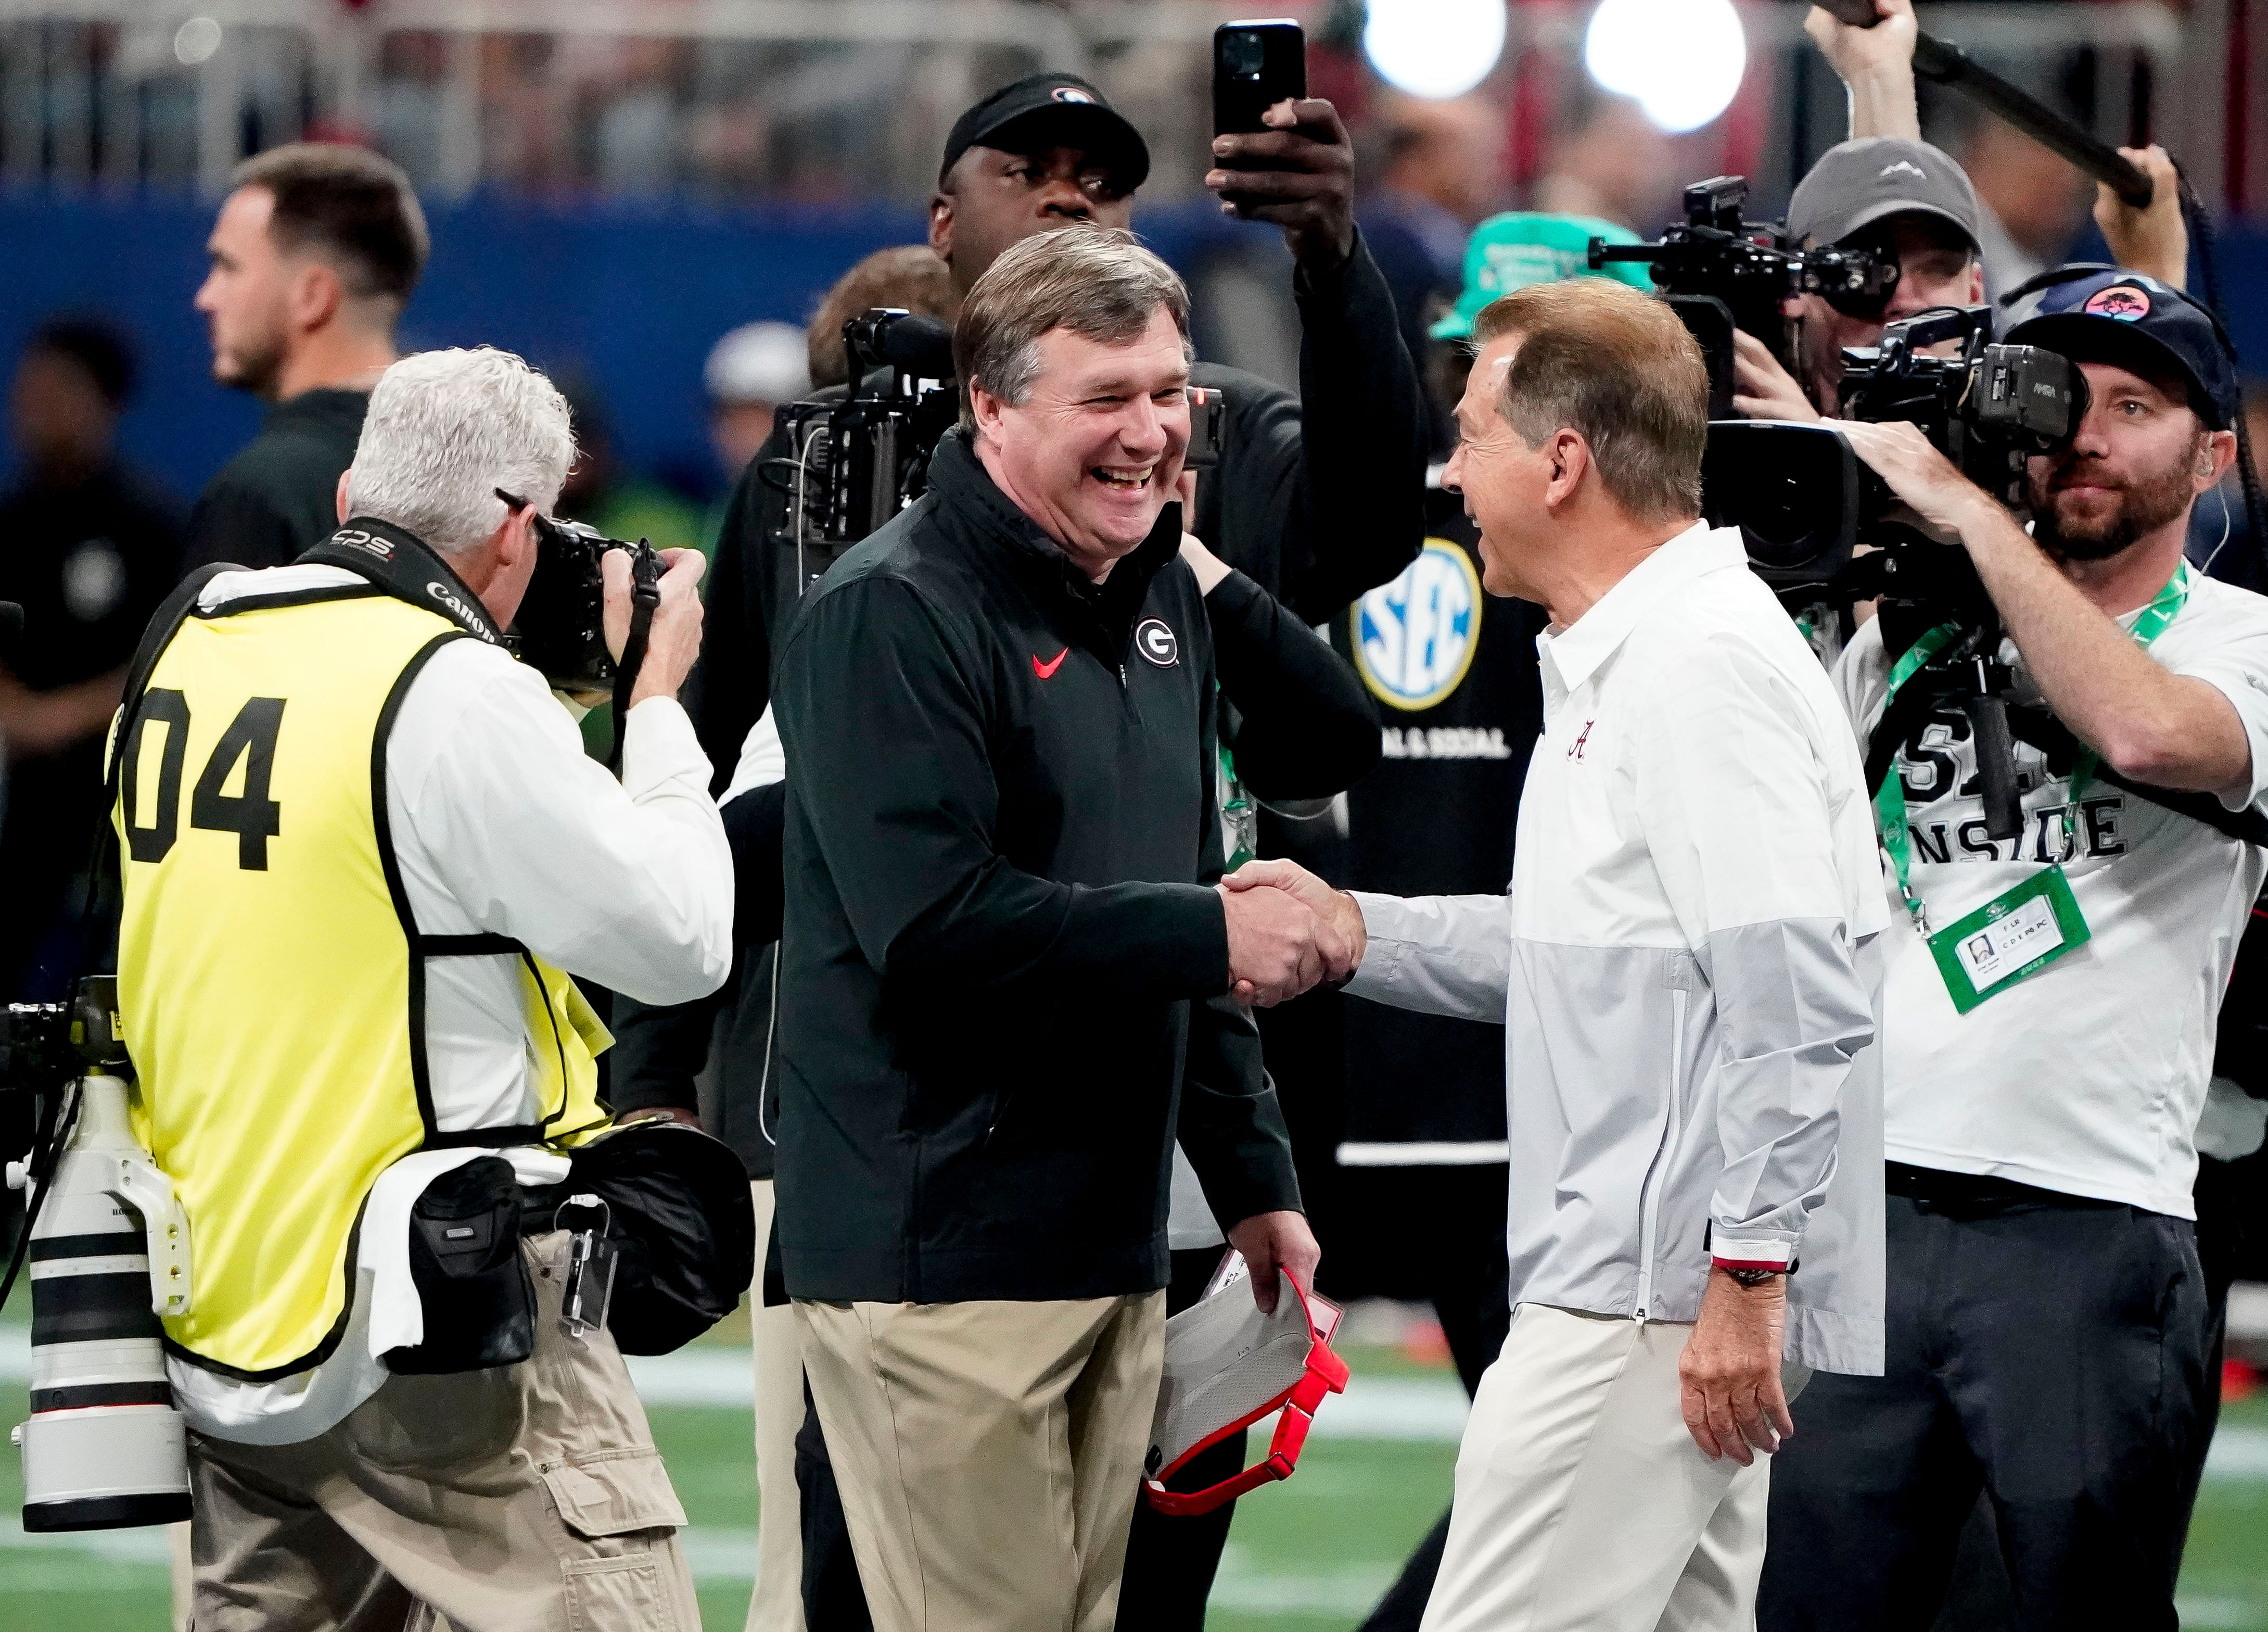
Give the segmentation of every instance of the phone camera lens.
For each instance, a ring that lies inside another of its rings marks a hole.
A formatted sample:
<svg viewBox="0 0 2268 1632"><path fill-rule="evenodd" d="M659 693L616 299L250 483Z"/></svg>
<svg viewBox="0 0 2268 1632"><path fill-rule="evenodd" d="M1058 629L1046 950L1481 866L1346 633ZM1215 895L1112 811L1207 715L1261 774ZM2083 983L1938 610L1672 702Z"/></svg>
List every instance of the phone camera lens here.
<svg viewBox="0 0 2268 1632"><path fill-rule="evenodd" d="M1230 74L1247 77L1257 77L1263 70L1265 62L1265 50L1263 38L1256 31L1234 31L1226 34L1223 39L1222 55L1224 67Z"/></svg>

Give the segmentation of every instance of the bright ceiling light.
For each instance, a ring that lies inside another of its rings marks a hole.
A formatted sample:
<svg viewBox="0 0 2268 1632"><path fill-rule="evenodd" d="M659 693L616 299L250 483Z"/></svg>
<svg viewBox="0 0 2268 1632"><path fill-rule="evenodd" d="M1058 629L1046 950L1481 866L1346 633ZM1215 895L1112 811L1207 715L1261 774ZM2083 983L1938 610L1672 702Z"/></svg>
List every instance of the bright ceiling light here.
<svg viewBox="0 0 2268 1632"><path fill-rule="evenodd" d="M1501 54L1506 33L1506 0L1369 0L1362 44L1373 69L1387 82L1409 95L1429 99L1454 98L1474 89L1491 73Z"/></svg>
<svg viewBox="0 0 2268 1632"><path fill-rule="evenodd" d="M1601 88L1633 98L1649 120L1663 131L1675 135L1697 129L1722 114L1736 94L1745 70L1747 53L1743 31L1731 0L1601 0L1587 26L1584 47L1585 67Z"/></svg>

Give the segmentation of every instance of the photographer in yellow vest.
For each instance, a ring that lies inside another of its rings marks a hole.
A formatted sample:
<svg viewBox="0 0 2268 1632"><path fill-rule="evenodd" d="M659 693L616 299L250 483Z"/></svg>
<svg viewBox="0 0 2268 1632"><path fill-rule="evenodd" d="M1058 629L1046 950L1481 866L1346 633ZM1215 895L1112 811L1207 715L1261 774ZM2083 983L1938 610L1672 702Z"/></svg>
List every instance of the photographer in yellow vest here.
<svg viewBox="0 0 2268 1632"><path fill-rule="evenodd" d="M566 1154L609 1121L595 1094L595 1057L610 1041L568 974L661 1004L711 992L730 967L731 862L702 750L675 695L700 646L699 555L672 550L625 722L620 783L585 755L571 716L503 642L537 565L536 516L555 502L575 452L562 395L515 356L486 349L416 354L385 371L339 492L340 532L288 566L199 575L157 617L129 684L113 764L122 889L120 1004L136 1067L136 1129L184 1200L193 1240L194 1307L166 1322L168 1381L191 1429L195 1625L202 1632L452 1627L457 1632L591 1632L698 1627L692 1583L674 1532L685 1521L567 1228ZM632 620L628 559L610 552L603 584L607 639L618 657Z"/></svg>

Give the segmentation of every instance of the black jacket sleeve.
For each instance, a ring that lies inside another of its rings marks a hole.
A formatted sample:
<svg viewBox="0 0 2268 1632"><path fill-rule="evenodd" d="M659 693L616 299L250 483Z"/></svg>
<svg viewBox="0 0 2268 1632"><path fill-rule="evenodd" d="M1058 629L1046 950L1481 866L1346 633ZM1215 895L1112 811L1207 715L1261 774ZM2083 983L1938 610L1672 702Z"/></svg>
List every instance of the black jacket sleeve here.
<svg viewBox="0 0 2268 1632"><path fill-rule="evenodd" d="M691 718L713 768L711 793L720 793L728 786L744 741L770 700L773 572L765 543L770 505L777 501L762 477L768 461L785 454L785 435L777 429L741 474L730 495L714 550L705 600L702 651L689 683Z"/></svg>
<svg viewBox="0 0 2268 1632"><path fill-rule="evenodd" d="M1226 1229L1264 1211L1303 1210L1288 1132L1274 1083L1261 1068L1259 1035L1251 1016L1227 996L1192 1003L1186 1067L1175 1135L1197 1175L1215 1220Z"/></svg>
<svg viewBox="0 0 2268 1632"><path fill-rule="evenodd" d="M209 487L195 505L190 521L186 569L225 562L253 570L290 565L302 550L292 522L258 490L222 478Z"/></svg>
<svg viewBox="0 0 2268 1632"><path fill-rule="evenodd" d="M681 1004L651 1007L616 993L609 1026L616 1045L609 1053L608 1104L616 1116L656 1107L698 1112L696 1078L706 1065L716 1020L737 987L743 958L736 955L733 974L712 994Z"/></svg>
<svg viewBox="0 0 2268 1632"><path fill-rule="evenodd" d="M1244 574L1233 571L1204 598L1221 688L1241 718L1233 743L1239 778L1263 801L1323 798L1344 790L1370 770L1381 757L1381 738L1375 708L1357 675L1324 641Z"/></svg>
<svg viewBox="0 0 2268 1632"><path fill-rule="evenodd" d="M785 789L784 782L748 789L725 804L720 811L735 868L735 942L743 948L764 945L778 939L782 926L784 891L782 860Z"/></svg>
<svg viewBox="0 0 2268 1632"><path fill-rule="evenodd" d="M946 986L1089 991L1099 984L1167 998L1208 996L1228 988L1226 921L1219 895L1206 884L1130 882L1089 888L1019 871L994 847L998 795L988 754L985 708L939 617L908 583L877 575L838 585L803 607L782 654L773 705L794 776L792 819L807 823L842 909L869 965L889 979L917 978ZM860 729L848 732L841 722L854 706Z"/></svg>
<svg viewBox="0 0 2268 1632"><path fill-rule="evenodd" d="M1294 289L1303 325L1299 399L1248 375L1227 381L1232 424L1220 465L1200 486L1198 533L1225 558L1286 602L1306 623L1320 622L1367 590L1396 577L1423 547L1428 429L1420 382L1401 334L1392 294L1360 238L1345 265L1316 277L1298 274Z"/></svg>
<svg viewBox="0 0 2268 1632"><path fill-rule="evenodd" d="M1227 1227L1262 1212L1300 1208L1300 1202L1289 1137L1273 1085L1262 1067L1260 1033L1248 1012L1219 990L1192 1003L1175 1137L1195 1169L1216 1221ZM1225 864L1221 823L1211 800L1202 814L1200 881L1210 885L1219 878ZM1213 763L1215 742L1209 713L1202 740L1205 764Z"/></svg>

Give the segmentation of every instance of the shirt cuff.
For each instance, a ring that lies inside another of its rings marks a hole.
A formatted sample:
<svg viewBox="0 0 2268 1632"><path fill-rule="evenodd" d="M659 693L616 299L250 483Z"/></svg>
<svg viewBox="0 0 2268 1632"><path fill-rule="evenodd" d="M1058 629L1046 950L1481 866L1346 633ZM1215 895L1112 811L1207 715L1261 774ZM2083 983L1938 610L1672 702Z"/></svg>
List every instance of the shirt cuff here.
<svg viewBox="0 0 2268 1632"><path fill-rule="evenodd" d="M657 697L646 698L631 708L624 722L622 786L634 801L641 801L674 782L690 779L690 785L706 802L712 769L688 715L676 698Z"/></svg>
<svg viewBox="0 0 2268 1632"><path fill-rule="evenodd" d="M1765 1237L1737 1237L1712 1232L1712 1261L1716 1266L1729 1269L1769 1270L1786 1271L1791 1269L1797 1244L1793 1240Z"/></svg>

